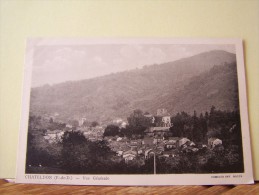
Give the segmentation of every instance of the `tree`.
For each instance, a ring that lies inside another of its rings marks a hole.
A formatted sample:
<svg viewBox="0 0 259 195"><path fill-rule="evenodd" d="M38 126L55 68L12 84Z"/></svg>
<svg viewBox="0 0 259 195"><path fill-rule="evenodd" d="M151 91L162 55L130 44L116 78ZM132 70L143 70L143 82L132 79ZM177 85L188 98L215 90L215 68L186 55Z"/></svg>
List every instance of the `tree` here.
<svg viewBox="0 0 259 195"><path fill-rule="evenodd" d="M207 137L210 138L214 137L219 138L221 135L221 131L218 129L210 129L207 133Z"/></svg>
<svg viewBox="0 0 259 195"><path fill-rule="evenodd" d="M178 137L185 137L192 138L192 121L193 121L191 116L185 112L180 112L182 113L177 113L177 115L173 117L172 118L172 122L174 125L170 129L173 135L173 136Z"/></svg>
<svg viewBox="0 0 259 195"><path fill-rule="evenodd" d="M62 151L62 155L63 169L65 169L67 173L75 174L78 173L90 173L94 174L101 173L107 173L111 170L108 169L114 164L110 159L114 154L107 145L108 144L104 141L90 142L92 141L87 140L81 132L71 131L73 132L65 132L62 143L63 147Z"/></svg>
<svg viewBox="0 0 259 195"><path fill-rule="evenodd" d="M125 137L131 138L132 134L132 132L128 127L127 125L126 128L122 128L121 127L119 136L122 136L120 137L125 136L127 136Z"/></svg>
<svg viewBox="0 0 259 195"><path fill-rule="evenodd" d="M63 147L62 152L62 168L68 172L69 173L80 173L84 171L85 167L91 166L90 165L88 158L90 158L87 154L89 153L88 142L84 136L81 132L77 132L73 131L71 132L65 132L63 136L63 140L62 143Z"/></svg>
<svg viewBox="0 0 259 195"><path fill-rule="evenodd" d="M209 115L207 111L205 113L205 120L208 121L209 117Z"/></svg>
<svg viewBox="0 0 259 195"><path fill-rule="evenodd" d="M172 136L177 137L181 137L183 132L184 127L184 123L182 117L178 112L177 115L173 117L172 118L172 123L174 124L170 129L171 133L172 131Z"/></svg>
<svg viewBox="0 0 259 195"><path fill-rule="evenodd" d="M199 133L199 127L197 114L195 110L194 109L194 113L192 117L192 123L191 136L191 140L198 141L200 136Z"/></svg>
<svg viewBox="0 0 259 195"><path fill-rule="evenodd" d="M63 147L66 147L71 145L75 146L73 145L79 145L87 142L87 140L84 135L80 132L78 131L74 131L70 132L66 131L63 136L62 139L62 143Z"/></svg>
<svg viewBox="0 0 259 195"><path fill-rule="evenodd" d="M207 132L208 132L207 121L206 117L206 112L208 114L206 111L205 116L205 118L201 112L199 120L200 122L199 121L200 125L202 137L202 140L205 141Z"/></svg>
<svg viewBox="0 0 259 195"><path fill-rule="evenodd" d="M39 133L33 135L31 132L28 132L27 143L26 167L26 173L39 173L37 172L38 170L34 168L40 165L46 168L46 167L50 167L52 168L56 167L60 159L59 160L60 154L60 147L54 144L41 143L45 141L41 134ZM53 173L50 171L54 171L51 169L44 169L45 173Z"/></svg>
<svg viewBox="0 0 259 195"><path fill-rule="evenodd" d="M53 123L54 121L52 117L49 119L49 123Z"/></svg>
<svg viewBox="0 0 259 195"><path fill-rule="evenodd" d="M29 119L29 128L30 130L34 130L39 128L40 125L41 127L41 117L39 116L35 116L30 114Z"/></svg>
<svg viewBox="0 0 259 195"><path fill-rule="evenodd" d="M119 131L119 127L115 125L111 124L106 127L103 135L106 136L115 136L119 134L120 132Z"/></svg>
<svg viewBox="0 0 259 195"><path fill-rule="evenodd" d="M214 105L213 104L210 110L210 116L212 116L215 112L216 109Z"/></svg>
<svg viewBox="0 0 259 195"><path fill-rule="evenodd" d="M135 110L134 110L132 114L127 118L129 125L128 127L133 134L138 134L142 135L147 128L151 126L151 120L144 116L143 112L139 109Z"/></svg>
<svg viewBox="0 0 259 195"><path fill-rule="evenodd" d="M137 109L138 110L134 110L132 114L127 118L128 120L129 126L130 126L134 127L141 126L145 125L145 121L146 123L145 118L143 112L141 110Z"/></svg>
<svg viewBox="0 0 259 195"><path fill-rule="evenodd" d="M91 123L91 127L95 127L99 125L100 124L96 121L94 121Z"/></svg>
<svg viewBox="0 0 259 195"><path fill-rule="evenodd" d="M61 130L65 128L66 126L66 124L64 123L53 122L52 120L52 122L50 121L47 126L48 129L51 130L57 130L57 129Z"/></svg>
<svg viewBox="0 0 259 195"><path fill-rule="evenodd" d="M72 125L72 129L74 130L78 129L76 128L79 127L79 123L78 120L71 120L68 122Z"/></svg>

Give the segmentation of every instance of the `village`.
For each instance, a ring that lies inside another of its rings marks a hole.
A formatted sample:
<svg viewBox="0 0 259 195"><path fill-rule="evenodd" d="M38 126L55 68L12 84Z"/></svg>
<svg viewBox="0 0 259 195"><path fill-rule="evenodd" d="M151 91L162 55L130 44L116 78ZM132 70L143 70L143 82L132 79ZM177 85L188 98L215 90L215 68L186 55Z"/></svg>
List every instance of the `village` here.
<svg viewBox="0 0 259 195"><path fill-rule="evenodd" d="M207 143L196 143L192 140L186 137L174 137L170 136L170 128L174 125L171 121L171 117L166 109L158 109L155 115L149 114L145 114L144 117L150 122L151 126L145 129L143 136L139 137L129 138L125 136L116 135L110 136L104 136L106 126L102 126L97 123L91 126L84 126L86 118L81 118L77 128L73 130L73 125L67 123L65 129L47 130L44 134L44 139L51 143L56 143L61 141L65 131L80 131L89 140L93 142L105 140L110 148L116 155L116 160L123 160L127 163L135 163L142 165L146 162L144 161L155 157L160 158L177 158L181 154L194 154L200 151L209 150L214 150L214 148L222 147L222 140L216 137L208 137ZM120 119L115 119L112 124L124 129L128 123ZM206 163L206 159L202 159L201 162Z"/></svg>

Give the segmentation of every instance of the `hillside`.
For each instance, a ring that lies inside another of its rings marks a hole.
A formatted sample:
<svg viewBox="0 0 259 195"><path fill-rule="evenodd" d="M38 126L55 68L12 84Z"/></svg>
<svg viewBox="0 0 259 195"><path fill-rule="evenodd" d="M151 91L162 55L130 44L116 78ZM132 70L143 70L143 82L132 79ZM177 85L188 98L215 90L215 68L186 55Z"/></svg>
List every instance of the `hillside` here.
<svg viewBox="0 0 259 195"><path fill-rule="evenodd" d="M172 62L156 65L145 66L141 69L137 69L108 75L91 79L62 83L51 86L47 85L42 87L32 88L31 95L31 104L30 111L34 114L52 114L56 112L60 114L61 119L66 119L86 117L90 121L96 120L102 122L109 121L115 118L126 118L133 110L139 108L144 111L153 112L158 108L165 107L172 113L180 111L185 111L192 112L195 108L198 112L208 110L213 105L222 109L236 109L237 93L236 68L235 65L235 55L224 51L211 51Z"/></svg>
<svg viewBox="0 0 259 195"><path fill-rule="evenodd" d="M238 89L237 74L236 63L231 63L231 64L215 66L210 70L192 78L188 84L183 86L182 90L179 90L177 94L172 93L163 98L162 102L161 107L168 107L168 110L172 113L180 112L183 111L191 113L195 110L199 113L205 111L209 111L212 105L216 106L217 109L230 111L239 109Z"/></svg>

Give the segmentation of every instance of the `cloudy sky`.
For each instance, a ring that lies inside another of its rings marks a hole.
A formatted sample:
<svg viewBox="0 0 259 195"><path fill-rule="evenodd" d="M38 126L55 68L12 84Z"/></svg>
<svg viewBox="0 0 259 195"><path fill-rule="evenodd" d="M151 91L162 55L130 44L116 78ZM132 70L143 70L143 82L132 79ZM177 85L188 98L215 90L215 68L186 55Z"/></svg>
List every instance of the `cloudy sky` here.
<svg viewBox="0 0 259 195"><path fill-rule="evenodd" d="M158 64L166 62L173 61L207 51L214 50L224 50L235 54L235 49L234 45L209 45L205 44L201 45L197 45L157 44L108 44L104 45L100 44L91 45L87 45L54 45L36 46L33 57L32 87L40 86L46 84L53 84L71 80L78 80L92 78L118 72L142 67L146 65Z"/></svg>

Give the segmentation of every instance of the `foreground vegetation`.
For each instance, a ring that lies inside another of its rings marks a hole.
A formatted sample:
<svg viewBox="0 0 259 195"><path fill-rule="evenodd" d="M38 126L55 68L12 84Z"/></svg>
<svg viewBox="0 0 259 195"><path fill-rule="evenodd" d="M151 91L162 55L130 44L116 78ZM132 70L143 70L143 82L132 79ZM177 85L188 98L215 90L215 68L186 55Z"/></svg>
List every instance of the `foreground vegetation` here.
<svg viewBox="0 0 259 195"><path fill-rule="evenodd" d="M122 157L118 157L109 147L107 142L103 140L92 142L85 137L82 132L74 130L66 131L59 142L48 143L43 137L48 128L53 130L57 128L64 130L66 125L61 123L56 123L51 120L47 122L40 117L30 116L27 146L26 173L46 173L85 174L150 174L154 173L154 158L145 159L142 155L138 156L136 160L126 163ZM240 119L239 112L230 112L217 110L213 106L210 111L202 114L198 117L196 111L191 115L184 112L179 113L171 118L173 124L167 136L178 137L186 137L198 144L206 144L209 137L217 137L223 141L223 145L212 149L204 148L194 153L185 153L179 150L179 154L175 157L168 157L156 156L156 167L157 173L213 173L244 172ZM112 127L108 125L103 136L123 136L132 139L144 137L144 130L152 124L146 119L141 111L135 111L128 118L128 124L124 129L114 125Z"/></svg>

